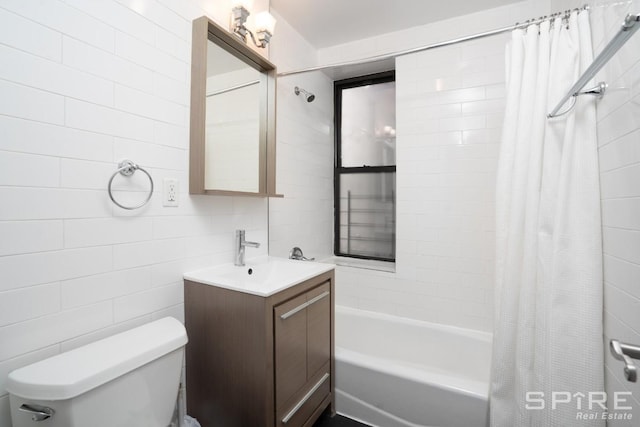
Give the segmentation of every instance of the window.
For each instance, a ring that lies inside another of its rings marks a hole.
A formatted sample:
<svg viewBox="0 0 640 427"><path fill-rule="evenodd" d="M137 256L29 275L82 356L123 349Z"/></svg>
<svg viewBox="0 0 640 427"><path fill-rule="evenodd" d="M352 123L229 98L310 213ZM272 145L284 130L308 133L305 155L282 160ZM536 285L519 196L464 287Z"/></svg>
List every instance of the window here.
<svg viewBox="0 0 640 427"><path fill-rule="evenodd" d="M389 261L395 261L395 183L396 179L395 96L395 71L334 82L336 115L336 165L334 177L335 185L335 255Z"/></svg>

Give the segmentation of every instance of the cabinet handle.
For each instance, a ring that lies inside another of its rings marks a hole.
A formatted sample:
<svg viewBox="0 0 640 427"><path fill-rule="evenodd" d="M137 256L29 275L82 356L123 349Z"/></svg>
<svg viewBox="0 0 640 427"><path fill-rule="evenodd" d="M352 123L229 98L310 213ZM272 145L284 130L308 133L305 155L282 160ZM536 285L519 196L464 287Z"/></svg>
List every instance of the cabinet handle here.
<svg viewBox="0 0 640 427"><path fill-rule="evenodd" d="M283 320L285 320L290 317L302 310L329 295L330 295L330 291L326 291L321 294L306 302L283 314L279 317Z"/></svg>
<svg viewBox="0 0 640 427"><path fill-rule="evenodd" d="M307 302L307 306L309 306L329 295L330 295L330 291L326 291L321 294L313 298Z"/></svg>
<svg viewBox="0 0 640 427"><path fill-rule="evenodd" d="M323 376L313 388L307 392L303 398L297 403L293 409L282 418L282 424L286 424L295 414L309 399L326 380L330 377L330 373L325 373Z"/></svg>

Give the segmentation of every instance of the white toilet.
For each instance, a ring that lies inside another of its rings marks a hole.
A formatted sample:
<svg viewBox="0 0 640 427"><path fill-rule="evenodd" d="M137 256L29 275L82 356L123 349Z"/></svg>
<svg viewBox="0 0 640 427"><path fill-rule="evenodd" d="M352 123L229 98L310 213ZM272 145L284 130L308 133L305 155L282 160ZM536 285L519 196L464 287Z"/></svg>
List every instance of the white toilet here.
<svg viewBox="0 0 640 427"><path fill-rule="evenodd" d="M167 317L16 370L10 373L6 387L10 395L11 416L14 427L165 427L170 424L178 392L184 349L187 339L185 328L177 319Z"/></svg>

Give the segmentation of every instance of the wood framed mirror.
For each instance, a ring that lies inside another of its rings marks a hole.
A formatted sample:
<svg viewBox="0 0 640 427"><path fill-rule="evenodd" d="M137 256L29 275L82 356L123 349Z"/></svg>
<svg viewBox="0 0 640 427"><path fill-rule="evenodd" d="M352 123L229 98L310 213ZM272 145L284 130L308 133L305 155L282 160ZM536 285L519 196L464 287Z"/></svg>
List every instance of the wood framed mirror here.
<svg viewBox="0 0 640 427"><path fill-rule="evenodd" d="M191 88L190 151L189 194L233 195L261 197L282 197L275 192L275 118L276 66L251 49L235 36L204 16L193 21Z"/></svg>

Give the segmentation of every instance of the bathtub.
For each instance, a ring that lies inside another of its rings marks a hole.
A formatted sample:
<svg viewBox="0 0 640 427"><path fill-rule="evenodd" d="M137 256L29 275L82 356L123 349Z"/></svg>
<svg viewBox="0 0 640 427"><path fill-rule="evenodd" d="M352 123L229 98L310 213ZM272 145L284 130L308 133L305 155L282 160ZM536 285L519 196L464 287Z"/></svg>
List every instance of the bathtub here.
<svg viewBox="0 0 640 427"><path fill-rule="evenodd" d="M370 425L381 427L486 427L488 423L488 396L491 347L491 334L336 306L336 347L335 351L336 375L336 412Z"/></svg>

